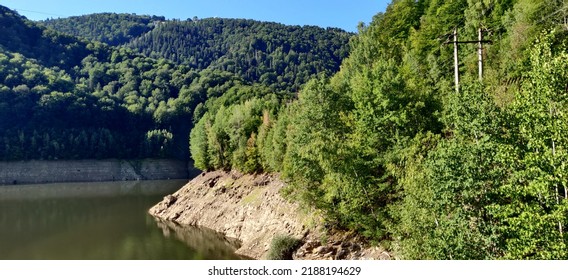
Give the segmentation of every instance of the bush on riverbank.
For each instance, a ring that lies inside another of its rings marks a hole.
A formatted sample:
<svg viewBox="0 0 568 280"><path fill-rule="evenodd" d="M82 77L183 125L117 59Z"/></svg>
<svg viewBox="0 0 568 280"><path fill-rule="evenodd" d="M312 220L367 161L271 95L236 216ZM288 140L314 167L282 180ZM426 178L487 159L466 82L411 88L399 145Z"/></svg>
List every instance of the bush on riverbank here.
<svg viewBox="0 0 568 280"><path fill-rule="evenodd" d="M272 260L292 260L292 255L295 250L301 246L301 240L294 238L290 236L286 236L278 235L273 238L271 245L269 250L267 259Z"/></svg>

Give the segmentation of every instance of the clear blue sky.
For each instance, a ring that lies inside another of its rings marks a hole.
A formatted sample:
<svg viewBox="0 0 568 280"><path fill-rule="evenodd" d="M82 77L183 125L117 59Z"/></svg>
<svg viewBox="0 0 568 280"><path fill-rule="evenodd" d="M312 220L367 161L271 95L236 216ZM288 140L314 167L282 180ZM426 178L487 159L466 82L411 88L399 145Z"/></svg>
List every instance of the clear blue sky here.
<svg viewBox="0 0 568 280"><path fill-rule="evenodd" d="M375 14L384 10L391 0L0 0L0 4L16 10L21 14L32 20L40 20L52 17L57 18L104 12L131 13L164 16L169 19L187 19L196 16L200 18L213 17L254 19L258 20L279 22L292 25L315 25L325 27L338 27L350 31L355 31L359 22L369 23Z"/></svg>

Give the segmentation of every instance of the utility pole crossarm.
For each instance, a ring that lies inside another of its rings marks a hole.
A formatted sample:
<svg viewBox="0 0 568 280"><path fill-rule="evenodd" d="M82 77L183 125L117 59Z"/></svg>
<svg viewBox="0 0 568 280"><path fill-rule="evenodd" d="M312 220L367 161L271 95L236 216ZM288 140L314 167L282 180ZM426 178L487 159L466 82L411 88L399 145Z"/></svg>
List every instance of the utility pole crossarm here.
<svg viewBox="0 0 568 280"><path fill-rule="evenodd" d="M459 93L459 68L458 45L461 44L478 44L478 53L479 75L479 80L482 81L483 73L483 44L490 44L493 42L490 40L483 40L482 28L478 28L478 40L464 41L458 41L458 37L457 28L455 28L453 32L453 41L449 42L445 42L446 45L450 44L454 44L454 56L455 78L455 85L456 93L460 94Z"/></svg>
<svg viewBox="0 0 568 280"><path fill-rule="evenodd" d="M474 41L459 41L455 43L460 44L470 44L475 43L473 44L482 43L491 44L494 42L490 40L476 40ZM444 44L448 45L449 44L454 44L454 42L452 41L450 42L445 42Z"/></svg>

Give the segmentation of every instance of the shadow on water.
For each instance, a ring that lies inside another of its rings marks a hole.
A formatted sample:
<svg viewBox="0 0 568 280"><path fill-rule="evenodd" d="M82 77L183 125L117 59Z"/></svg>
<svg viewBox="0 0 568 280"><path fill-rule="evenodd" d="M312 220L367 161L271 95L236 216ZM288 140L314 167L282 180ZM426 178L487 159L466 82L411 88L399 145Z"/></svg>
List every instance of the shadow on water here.
<svg viewBox="0 0 568 280"><path fill-rule="evenodd" d="M233 243L213 232L200 232L190 228L166 231L164 225L147 214L147 210L165 195L175 191L185 184L186 180L170 180L166 181L148 181L77 183L7 186L0 187L0 259L238 259L234 252ZM204 248L198 244L207 244Z"/></svg>

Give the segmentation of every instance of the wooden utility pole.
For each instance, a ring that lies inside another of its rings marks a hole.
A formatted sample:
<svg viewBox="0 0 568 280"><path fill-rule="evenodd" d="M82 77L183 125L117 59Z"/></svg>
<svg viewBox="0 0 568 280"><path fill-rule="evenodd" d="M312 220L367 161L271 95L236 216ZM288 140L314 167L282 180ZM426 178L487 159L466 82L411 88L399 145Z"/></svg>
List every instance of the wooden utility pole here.
<svg viewBox="0 0 568 280"><path fill-rule="evenodd" d="M483 54L482 37L483 37L481 28L479 28L478 31L478 54L479 72L479 80L482 81L483 77Z"/></svg>
<svg viewBox="0 0 568 280"><path fill-rule="evenodd" d="M459 93L459 65L458 48L458 44L471 44L473 43L478 44L478 52L479 74L479 78L482 82L483 72L483 43L493 43L489 40L483 40L482 31L481 27L478 30L478 41L458 41L457 26L453 32L453 42L447 42L446 44L453 43L454 47L454 51L455 85L456 93Z"/></svg>
<svg viewBox="0 0 568 280"><path fill-rule="evenodd" d="M460 94L459 93L459 67L458 48L458 43L457 26L454 30L453 34L454 42L454 53L455 79L455 87L456 93Z"/></svg>

